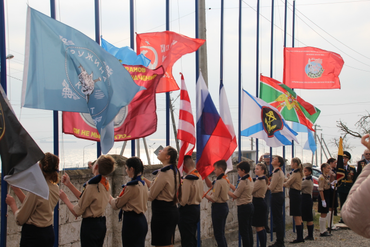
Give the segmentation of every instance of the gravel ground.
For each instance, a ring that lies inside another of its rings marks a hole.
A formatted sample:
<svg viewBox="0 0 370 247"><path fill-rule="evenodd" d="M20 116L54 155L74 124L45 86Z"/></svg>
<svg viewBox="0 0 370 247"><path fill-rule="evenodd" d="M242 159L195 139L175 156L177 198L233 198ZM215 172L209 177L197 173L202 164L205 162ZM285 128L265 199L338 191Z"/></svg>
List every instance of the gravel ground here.
<svg viewBox="0 0 370 247"><path fill-rule="evenodd" d="M336 231L332 231L332 236L328 237L320 237L319 229L314 231L314 235L315 241L306 241L303 243L293 244L288 243L296 238L296 234L291 230L287 230L285 237L285 246L294 246L301 247L299 246L326 247L370 247L370 239L367 239L358 235L349 229L342 228ZM231 247L238 247L238 241L234 241L227 246ZM308 235L307 232L307 228L304 231L304 237ZM268 246L274 243L269 241L267 245ZM254 239L254 246L256 246L256 239ZM268 241L270 238L270 234L268 234ZM275 234L274 232L274 242L275 240ZM256 235L253 236L256 238Z"/></svg>

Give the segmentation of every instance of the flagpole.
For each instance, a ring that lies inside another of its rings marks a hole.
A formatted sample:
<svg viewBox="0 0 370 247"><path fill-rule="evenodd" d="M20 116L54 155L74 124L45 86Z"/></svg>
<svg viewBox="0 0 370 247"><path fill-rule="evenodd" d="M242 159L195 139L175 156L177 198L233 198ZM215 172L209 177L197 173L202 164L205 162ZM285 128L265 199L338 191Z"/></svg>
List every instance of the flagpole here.
<svg viewBox="0 0 370 247"><path fill-rule="evenodd" d="M54 154L59 157L59 122L58 111L53 111L53 136L54 150ZM54 247L58 247L59 243L59 202L55 205L54 212L54 237L55 235L54 243ZM55 0L50 0L50 10L51 18L56 19L56 13Z"/></svg>
<svg viewBox="0 0 370 247"><path fill-rule="evenodd" d="M170 145L170 114L169 110L170 106L170 93L168 92L166 92L166 146ZM170 6L169 0L166 0L166 31L169 31L170 27L169 26L170 22L169 17L169 10Z"/></svg>
<svg viewBox="0 0 370 247"><path fill-rule="evenodd" d="M261 1L257 0L257 17L256 30L257 34L256 35L256 97L259 97L259 89L258 91L259 85L259 37L260 19L259 21L260 13L260 2ZM258 163L259 140L256 137L256 163Z"/></svg>
<svg viewBox="0 0 370 247"><path fill-rule="evenodd" d="M130 45L131 49L135 50L134 35L134 0L130 0ZM135 156L135 139L133 140L131 140L131 156ZM167 108L168 110L168 107Z"/></svg>
<svg viewBox="0 0 370 247"><path fill-rule="evenodd" d="M274 0L272 0L271 3L272 4L271 11L271 35L270 54L270 77L273 78L273 43L274 25ZM273 219L272 215L271 202L270 205L270 231L271 241L273 241ZM270 147L270 171L272 171L272 164L271 166L272 158L272 147ZM285 163L283 169L285 170ZM285 208L285 204L284 202L284 206ZM284 220L284 224L285 226L285 222ZM285 190L284 193L285 195ZM284 216L285 218L285 213Z"/></svg>
<svg viewBox="0 0 370 247"><path fill-rule="evenodd" d="M260 9L260 4L259 0L257 0L257 7L256 33L256 97L258 97L259 91L258 92L259 84L259 29L260 21L259 23ZM258 157L259 145L259 141L257 137L256 139L256 164L257 164L259 159ZM256 232L257 247L259 246L259 240L258 235ZM268 221L268 219L266 219L266 224ZM239 129L240 131L238 132L241 132L241 129ZM239 142L239 146L240 144L242 142ZM241 107L238 108L241 109Z"/></svg>
<svg viewBox="0 0 370 247"><path fill-rule="evenodd" d="M195 0L195 38L199 38L199 0ZM195 54L196 74L195 82L197 82L199 75L200 64L199 63L199 49L197 49ZM197 224L197 247L201 247L201 234L200 219L199 222Z"/></svg>
<svg viewBox="0 0 370 247"><path fill-rule="evenodd" d="M295 0L293 0L293 14L292 29L292 47L294 47L294 43L295 27ZM292 158L294 158L294 141L292 141ZM292 90L294 90L293 88Z"/></svg>
<svg viewBox="0 0 370 247"><path fill-rule="evenodd" d="M99 7L99 0L95 0L94 7L95 5L95 40L100 46L100 24ZM100 142L97 142L97 157L98 159L101 154L101 146Z"/></svg>
<svg viewBox="0 0 370 247"><path fill-rule="evenodd" d="M287 29L287 0L285 0L285 4L284 19L284 48L286 47L286 43ZM284 145L282 150L283 154L283 158L285 159L285 147ZM293 141L292 142L293 144Z"/></svg>
<svg viewBox="0 0 370 247"><path fill-rule="evenodd" d="M6 60L5 27L5 21L4 4L4 0L1 0L0 7L0 11L1 15L0 20L0 43L2 44L0 48L1 60L1 84L6 94L7 93L7 89L6 66ZM1 237L0 235L1 241L0 246L6 246L7 230L7 219L6 215L8 210L5 200L7 196L7 183L4 179L5 174L4 173L4 164L2 164L1 181Z"/></svg>
<svg viewBox="0 0 370 247"><path fill-rule="evenodd" d="M242 31L242 0L239 0L239 28L238 47L239 52L238 53L238 100L238 129L239 127L238 136L238 144L239 142L238 149L238 161L241 162L241 60L242 56L241 55L241 51L242 45L241 41L242 41L241 35ZM241 236L239 231L239 247L241 247Z"/></svg>

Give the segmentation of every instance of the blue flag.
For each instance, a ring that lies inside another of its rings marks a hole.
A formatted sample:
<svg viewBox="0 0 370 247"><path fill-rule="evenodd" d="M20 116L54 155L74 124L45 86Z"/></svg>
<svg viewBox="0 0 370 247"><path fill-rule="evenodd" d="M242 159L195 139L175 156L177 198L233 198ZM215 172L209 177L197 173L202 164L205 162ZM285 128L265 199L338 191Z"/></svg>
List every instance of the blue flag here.
<svg viewBox="0 0 370 247"><path fill-rule="evenodd" d="M142 54L137 55L136 52L129 47L127 46L119 48L111 44L102 38L101 39L101 46L107 51L111 54L115 56L119 60L121 64L130 65L142 65L146 67L150 64L151 60L147 58Z"/></svg>
<svg viewBox="0 0 370 247"><path fill-rule="evenodd" d="M311 150L314 154L317 148L317 145L316 145L314 137L312 131L305 126L301 124L294 122L293 121L292 129L296 131L297 132L307 133L308 135L308 139L304 145L303 149L310 150Z"/></svg>
<svg viewBox="0 0 370 247"><path fill-rule="evenodd" d="M84 34L29 7L28 6L26 37L26 43L22 95L22 106L33 108L64 111L90 113L100 134L104 135L105 133L110 135L110 145L113 146L114 139L112 135L113 131L108 130L102 131L108 125L113 128L111 123L121 108L129 104L132 99L141 88L135 84L127 70L121 65L117 59ZM104 136L101 136L103 154L109 147L103 147Z"/></svg>

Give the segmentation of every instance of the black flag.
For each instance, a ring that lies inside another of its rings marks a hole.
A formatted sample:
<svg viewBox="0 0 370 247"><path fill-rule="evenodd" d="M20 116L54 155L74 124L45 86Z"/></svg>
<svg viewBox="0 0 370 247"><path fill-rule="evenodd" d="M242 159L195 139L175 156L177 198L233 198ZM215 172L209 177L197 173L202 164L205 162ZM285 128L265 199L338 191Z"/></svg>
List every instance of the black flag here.
<svg viewBox="0 0 370 247"><path fill-rule="evenodd" d="M44 157L44 153L42 151L20 123L16 117L6 96L1 86L0 87L0 153L2 164L3 173L5 174L4 180L16 187L26 190L44 198L48 200L49 192L48 186L41 170L37 162Z"/></svg>
<svg viewBox="0 0 370 247"><path fill-rule="evenodd" d="M19 122L12 109L9 101L8 101L2 88L1 87L0 100L0 153L2 164L2 170L5 175L13 175L25 170L32 166L45 156L44 154L32 138Z"/></svg>

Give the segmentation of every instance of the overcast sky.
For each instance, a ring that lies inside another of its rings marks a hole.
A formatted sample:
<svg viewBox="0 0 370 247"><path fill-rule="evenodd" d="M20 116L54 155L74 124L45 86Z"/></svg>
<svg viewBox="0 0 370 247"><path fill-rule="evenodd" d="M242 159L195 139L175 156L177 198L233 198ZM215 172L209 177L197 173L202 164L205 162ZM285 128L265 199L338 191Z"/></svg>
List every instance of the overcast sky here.
<svg viewBox="0 0 370 247"><path fill-rule="evenodd" d="M369 96L370 56L370 19L368 15L370 0L298 0L296 6L295 47L311 46L339 53L343 58L345 63L340 76L341 90L296 90L297 94L321 110L321 114L316 123L321 127L317 134L322 135L333 155L338 150L330 143L333 138L341 136L335 122L342 120L352 128L361 115L367 114L370 102ZM7 53L16 56L8 62L8 96L21 122L44 151L52 151L52 111L20 108L20 93L22 81L24 58L26 15L27 5L50 16L50 0L5 0L5 6ZM234 123L234 129L238 131L238 11L239 0L226 0L225 4L224 71L224 82ZM256 89L256 1L245 1L243 2L242 61L242 83L244 89L255 95ZM118 47L130 45L129 20L129 0L123 1L101 1L101 33L104 39ZM216 106L218 108L220 40L220 1L208 0L206 4L209 89ZM94 1L82 0L56 1L57 19L95 39ZM135 5L135 31L141 33L165 30L165 0L136 0ZM79 165L96 157L95 146L93 142L81 140L69 135L62 134L60 129L60 157L66 165ZM170 30L195 38L195 9L189 0L171 1ZM261 1L260 30L260 57L259 72L266 76L270 76L271 13L271 1ZM274 25L273 66L272 77L281 81L283 69L284 1L275 0ZM173 74L180 86L179 72L183 72L192 103L194 116L195 114L195 54L188 54L181 59L174 65ZM164 94L157 94L158 119L158 131L146 139L152 151L160 145L165 145L165 107ZM358 139L349 138L353 161L359 160L364 148ZM296 156L301 157L304 162L311 162L311 151L301 151L306 137L299 137L300 143L296 145ZM290 0L288 11L287 48L292 46L292 1ZM249 150L251 146L250 139L243 136L241 145L243 150ZM268 150L264 142L260 140L260 153ZM122 143L116 143L111 152L118 153ZM175 115L178 119L179 98L175 102ZM274 148L273 154L281 154L282 148ZM175 100L180 92L173 92L170 96ZM291 148L287 147L287 158L291 158ZM125 155L131 155L128 150Z"/></svg>

